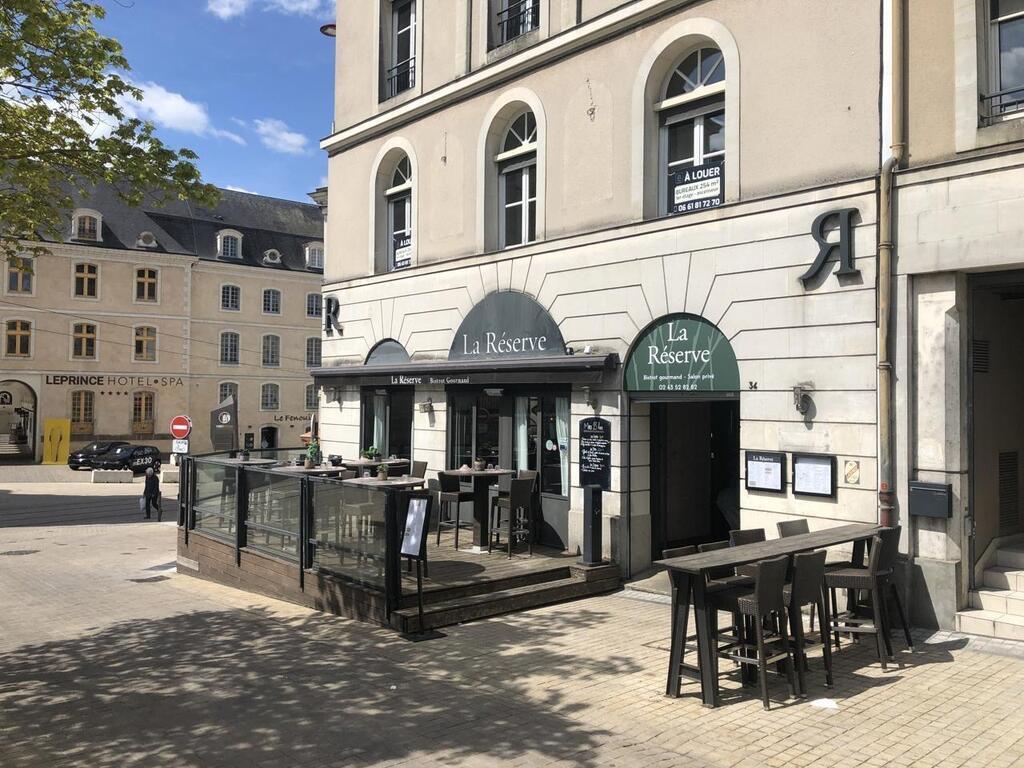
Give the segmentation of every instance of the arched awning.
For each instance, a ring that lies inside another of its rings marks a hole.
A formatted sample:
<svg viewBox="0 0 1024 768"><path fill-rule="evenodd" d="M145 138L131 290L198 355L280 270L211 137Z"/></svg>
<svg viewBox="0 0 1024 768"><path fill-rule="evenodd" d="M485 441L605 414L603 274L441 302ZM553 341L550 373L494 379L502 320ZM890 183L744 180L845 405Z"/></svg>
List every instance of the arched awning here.
<svg viewBox="0 0 1024 768"><path fill-rule="evenodd" d="M731 344L721 331L713 324L699 316L685 313L662 316L642 331L627 357L623 375L623 388L629 392L695 392L736 393L740 388L738 365Z"/></svg>

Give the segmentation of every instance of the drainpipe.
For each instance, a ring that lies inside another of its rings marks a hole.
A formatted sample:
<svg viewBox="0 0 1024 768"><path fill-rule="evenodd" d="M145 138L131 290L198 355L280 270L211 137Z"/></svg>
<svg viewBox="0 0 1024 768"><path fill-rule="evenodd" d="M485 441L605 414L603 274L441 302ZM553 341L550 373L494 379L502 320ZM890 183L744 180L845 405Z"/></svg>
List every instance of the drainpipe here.
<svg viewBox="0 0 1024 768"><path fill-rule="evenodd" d="M893 436L893 367L890 354L891 340L891 298L893 255L893 196L894 174L903 161L906 149L904 112L905 92L905 41L904 0L892 0L892 108L891 112L892 140L890 155L882 165L880 177L878 239L878 332L879 444L879 523L888 527L894 523L892 450Z"/></svg>

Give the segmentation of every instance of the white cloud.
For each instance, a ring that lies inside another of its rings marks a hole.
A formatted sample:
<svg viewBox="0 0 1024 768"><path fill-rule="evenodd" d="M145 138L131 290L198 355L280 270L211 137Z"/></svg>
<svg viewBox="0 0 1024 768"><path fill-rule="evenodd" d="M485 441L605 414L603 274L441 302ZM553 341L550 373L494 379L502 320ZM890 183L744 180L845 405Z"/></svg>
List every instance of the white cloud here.
<svg viewBox="0 0 1024 768"><path fill-rule="evenodd" d="M286 123L280 120L271 118L255 119L253 123L254 129L264 146L273 151L289 154L299 155L307 153L308 138L300 133L290 130Z"/></svg>
<svg viewBox="0 0 1024 768"><path fill-rule="evenodd" d="M319 11L322 5L321 0L267 0L267 8L277 10L283 13L290 13L310 15Z"/></svg>
<svg viewBox="0 0 1024 768"><path fill-rule="evenodd" d="M242 15L247 10L251 3L251 0L208 0L207 5L207 10L222 20L228 20L236 16Z"/></svg>
<svg viewBox="0 0 1024 768"><path fill-rule="evenodd" d="M150 121L160 127L201 136L207 136L225 139L244 146L247 142L236 133L216 128L212 124L205 105L192 101L153 82L134 83L142 92L142 100L122 99L120 103L128 116Z"/></svg>
<svg viewBox="0 0 1024 768"><path fill-rule="evenodd" d="M286 14L311 15L321 12L325 12L330 4L328 0L262 0L260 5L264 11L271 10ZM207 0L206 10L222 20L228 20L244 14L256 4L256 0Z"/></svg>

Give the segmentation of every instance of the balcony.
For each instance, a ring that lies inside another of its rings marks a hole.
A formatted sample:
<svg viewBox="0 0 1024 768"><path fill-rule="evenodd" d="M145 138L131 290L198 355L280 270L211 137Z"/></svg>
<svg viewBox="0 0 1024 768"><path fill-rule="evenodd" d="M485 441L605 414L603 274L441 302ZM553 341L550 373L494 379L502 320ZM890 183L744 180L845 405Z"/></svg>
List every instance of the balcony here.
<svg viewBox="0 0 1024 768"><path fill-rule="evenodd" d="M389 99L415 86L415 56L403 61L385 71L384 92L384 99Z"/></svg>
<svg viewBox="0 0 1024 768"><path fill-rule="evenodd" d="M983 126L991 125L1002 120L1017 116L1024 112L1024 85L1013 88L1007 89L987 95L980 95L980 119Z"/></svg>
<svg viewBox="0 0 1024 768"><path fill-rule="evenodd" d="M510 3L506 7L497 13L497 38L496 45L500 46L508 43L539 27L540 4L538 0L518 0Z"/></svg>

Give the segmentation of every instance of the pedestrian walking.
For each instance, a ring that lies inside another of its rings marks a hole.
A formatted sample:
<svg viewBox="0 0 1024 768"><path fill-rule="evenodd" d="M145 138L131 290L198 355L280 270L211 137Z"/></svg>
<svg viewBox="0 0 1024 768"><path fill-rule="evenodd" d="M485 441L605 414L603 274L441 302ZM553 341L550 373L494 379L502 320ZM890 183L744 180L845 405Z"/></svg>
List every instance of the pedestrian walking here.
<svg viewBox="0 0 1024 768"><path fill-rule="evenodd" d="M151 514L151 505L156 509L158 522L162 521L162 508L160 496L161 496L159 481L159 477L155 474L153 468L147 468L146 472L143 499L144 497L145 518L150 520Z"/></svg>

